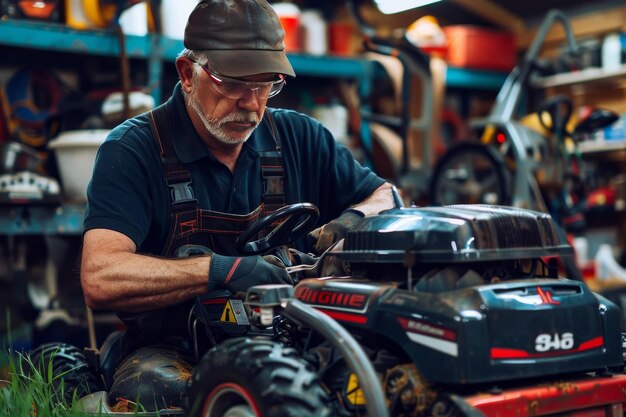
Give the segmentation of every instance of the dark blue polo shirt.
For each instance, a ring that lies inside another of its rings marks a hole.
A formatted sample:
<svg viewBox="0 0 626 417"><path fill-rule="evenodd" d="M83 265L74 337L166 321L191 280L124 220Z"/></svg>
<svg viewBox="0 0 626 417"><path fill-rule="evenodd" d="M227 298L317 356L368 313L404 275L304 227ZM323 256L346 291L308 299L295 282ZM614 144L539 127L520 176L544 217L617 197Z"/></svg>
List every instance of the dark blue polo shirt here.
<svg viewBox="0 0 626 417"><path fill-rule="evenodd" d="M171 200L156 145L152 137L147 114L142 114L125 122L113 130L98 151L92 178L87 190L88 202L83 230L98 228L111 229L125 234L135 242L138 252L156 254L160 253L169 232ZM368 169L358 164L347 149L335 141L329 131L312 118L291 110L267 108L274 118L279 135L285 172L285 196L287 204L306 202L314 203L320 210L320 225L335 218L346 208L363 200L385 182ZM266 117L243 146L233 173L215 158L196 133L185 108L182 90L178 83L168 105L168 113L171 130L176 133L173 140L177 156L190 172L193 180L192 185L199 208L236 214L248 214L261 204L262 184L259 151L275 150L275 142Z"/></svg>

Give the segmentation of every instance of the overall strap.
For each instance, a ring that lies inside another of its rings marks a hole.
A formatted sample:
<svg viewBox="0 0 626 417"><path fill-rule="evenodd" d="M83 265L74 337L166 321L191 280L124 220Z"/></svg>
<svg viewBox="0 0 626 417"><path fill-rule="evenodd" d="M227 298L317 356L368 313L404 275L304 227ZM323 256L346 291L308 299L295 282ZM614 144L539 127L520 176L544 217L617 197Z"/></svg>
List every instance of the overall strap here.
<svg viewBox="0 0 626 417"><path fill-rule="evenodd" d="M280 138L278 130L276 128L273 118L268 110L266 114L269 123L272 136L276 145L275 150L269 151L260 151L260 162L263 188L262 203L264 207L265 215L273 212L285 206L284 181L285 172L281 155Z"/></svg>
<svg viewBox="0 0 626 417"><path fill-rule="evenodd" d="M172 202L172 212L176 212L197 209L197 201L194 197L193 188L191 187L192 179L190 173L181 163L176 155L172 139L173 136L169 126L167 110L167 102L149 112L150 118L150 128L158 149L167 184L170 189L170 194Z"/></svg>

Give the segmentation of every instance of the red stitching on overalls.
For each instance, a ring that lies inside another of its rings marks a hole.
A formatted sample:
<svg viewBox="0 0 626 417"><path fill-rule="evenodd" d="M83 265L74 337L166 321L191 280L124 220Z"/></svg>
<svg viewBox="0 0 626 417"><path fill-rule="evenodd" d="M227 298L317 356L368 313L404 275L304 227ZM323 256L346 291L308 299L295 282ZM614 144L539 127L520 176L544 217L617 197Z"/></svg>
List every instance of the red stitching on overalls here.
<svg viewBox="0 0 626 417"><path fill-rule="evenodd" d="M193 220L179 223L181 229L181 233L192 233L199 229L197 220Z"/></svg>

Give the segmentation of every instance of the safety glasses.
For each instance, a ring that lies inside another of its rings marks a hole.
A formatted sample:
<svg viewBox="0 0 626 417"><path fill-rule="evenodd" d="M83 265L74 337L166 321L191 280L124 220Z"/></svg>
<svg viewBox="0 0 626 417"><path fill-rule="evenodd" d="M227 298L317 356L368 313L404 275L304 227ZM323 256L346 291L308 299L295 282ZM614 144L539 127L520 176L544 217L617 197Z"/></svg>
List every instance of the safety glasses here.
<svg viewBox="0 0 626 417"><path fill-rule="evenodd" d="M247 96L249 94L254 92L259 99L267 99L276 96L287 82L282 74L278 74L279 79L274 81L260 82L246 81L215 74L209 70L206 66L201 65L194 61L191 61L203 69L213 82L211 84L214 90L228 98L237 100Z"/></svg>

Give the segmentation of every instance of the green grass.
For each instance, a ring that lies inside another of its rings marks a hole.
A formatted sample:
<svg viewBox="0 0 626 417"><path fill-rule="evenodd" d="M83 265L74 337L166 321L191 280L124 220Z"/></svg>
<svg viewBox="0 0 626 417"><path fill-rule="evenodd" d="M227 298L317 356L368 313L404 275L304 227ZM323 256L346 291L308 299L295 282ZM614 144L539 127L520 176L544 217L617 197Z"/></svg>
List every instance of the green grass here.
<svg viewBox="0 0 626 417"><path fill-rule="evenodd" d="M6 311L6 320L7 338L2 341L3 346L10 346L0 348L0 417L86 417L94 415L82 412L72 408L76 400L75 396L65 395L64 375L72 370L56 375L52 372L54 355L48 359L48 364L42 358L40 363L33 363L29 354L16 351L12 348L11 313ZM67 401L68 396L72 401Z"/></svg>
<svg viewBox="0 0 626 417"><path fill-rule="evenodd" d="M96 417L110 415L105 413L84 412L76 403L78 399L75 392L66 391L64 376L77 368L72 368L62 373L54 374L53 369L54 353L48 358L47 362L35 363L28 354L13 352L9 349L7 354L9 366L0 373L0 417ZM139 416L143 415L157 417L161 415L160 411L146 413L144 408L140 404L136 403L135 411L123 413L132 416Z"/></svg>
<svg viewBox="0 0 626 417"><path fill-rule="evenodd" d="M94 417L110 415L102 412L86 412L81 409L81 404L76 404L78 399L76 393L68 390L76 389L76 373L67 380L72 381L73 388L66 389L64 377L79 368L61 367L65 371L55 371L55 352L50 353L46 360L44 355L39 356L37 363L31 358L29 353L18 352L11 347L7 348L1 345L13 346L11 333L10 312L7 312L7 338L0 343L0 417ZM139 403L135 403L134 411L123 415L158 417L162 414L158 411L145 413L145 409ZM88 392L82 387L80 392L84 393Z"/></svg>
<svg viewBox="0 0 626 417"><path fill-rule="evenodd" d="M27 354L8 351L9 363L6 378L2 382L2 388L0 388L0 416L23 417L29 416L44 417L84 417L88 414L71 409L75 399L69 404L63 400L65 390L63 380L63 374L53 376L52 369L52 360L47 363L37 364L33 363Z"/></svg>

